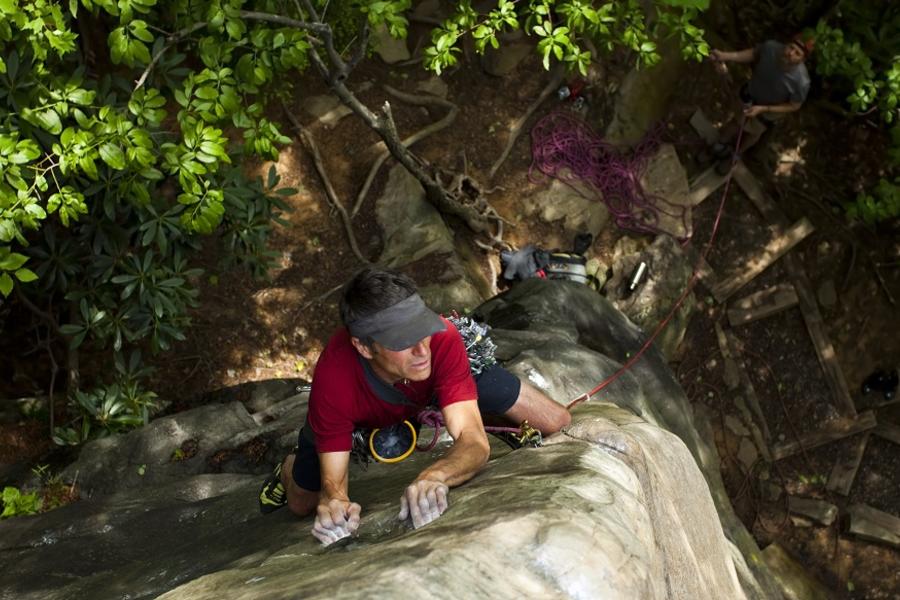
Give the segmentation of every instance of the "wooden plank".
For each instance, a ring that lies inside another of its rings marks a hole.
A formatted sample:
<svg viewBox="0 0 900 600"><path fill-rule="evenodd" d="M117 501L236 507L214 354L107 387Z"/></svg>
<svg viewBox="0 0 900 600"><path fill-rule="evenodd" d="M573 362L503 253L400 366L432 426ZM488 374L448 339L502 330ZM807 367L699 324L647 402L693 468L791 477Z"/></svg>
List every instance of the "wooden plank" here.
<svg viewBox="0 0 900 600"><path fill-rule="evenodd" d="M832 470L827 483L827 489L842 495L848 496L863 458L869 437L868 433L859 436L859 438L850 450L849 454L839 457Z"/></svg>
<svg viewBox="0 0 900 600"><path fill-rule="evenodd" d="M727 312L729 321L732 326L736 326L749 323L779 313L798 304L798 298L794 287L788 283L783 283L759 291L733 302Z"/></svg>
<svg viewBox="0 0 900 600"><path fill-rule="evenodd" d="M690 187L687 200L688 205L695 206L701 203L723 185L727 178L727 175L721 175L717 173L714 165L703 172L692 181Z"/></svg>
<svg viewBox="0 0 900 600"><path fill-rule="evenodd" d="M845 418L829 429L815 431L800 437L800 439L776 445L772 450L773 460L780 460L798 453L804 450L808 450L873 429L877 424L874 413L869 410L852 418Z"/></svg>
<svg viewBox="0 0 900 600"><path fill-rule="evenodd" d="M761 552L762 560L768 568L769 573L774 579L784 600L834 600L840 596L820 582L804 567L790 556L777 542L772 542Z"/></svg>
<svg viewBox="0 0 900 600"><path fill-rule="evenodd" d="M745 266L743 271L721 282L711 291L716 300L721 303L761 273L814 231L814 227L807 218L803 217L783 233L768 242L759 255L749 260Z"/></svg>
<svg viewBox="0 0 900 600"><path fill-rule="evenodd" d="M883 422L885 423L879 423L872 433L896 444L900 445L900 426L890 423Z"/></svg>
<svg viewBox="0 0 900 600"><path fill-rule="evenodd" d="M719 140L719 132L702 110L698 108L694 113L690 119L690 124L705 142L710 145Z"/></svg>
<svg viewBox="0 0 900 600"><path fill-rule="evenodd" d="M838 515L838 508L833 504L818 499L804 498L793 496L788 496L788 510L792 513L799 514L825 526L830 526L836 519Z"/></svg>
<svg viewBox="0 0 900 600"><path fill-rule="evenodd" d="M864 540L887 544L896 547L900 547L900 518L878 510L864 504L856 504L848 507L849 525L848 532Z"/></svg>
<svg viewBox="0 0 900 600"><path fill-rule="evenodd" d="M853 417L857 412L848 388L843 372L838 364L835 351L825 331L824 323L816 301L812 286L798 258L789 253L782 262L791 279L798 297L798 303L826 380L835 400L837 410L845 417ZM734 178L764 217L775 226L783 228L787 225L787 219L774 203L764 192L756 179L743 164L739 163L733 171Z"/></svg>

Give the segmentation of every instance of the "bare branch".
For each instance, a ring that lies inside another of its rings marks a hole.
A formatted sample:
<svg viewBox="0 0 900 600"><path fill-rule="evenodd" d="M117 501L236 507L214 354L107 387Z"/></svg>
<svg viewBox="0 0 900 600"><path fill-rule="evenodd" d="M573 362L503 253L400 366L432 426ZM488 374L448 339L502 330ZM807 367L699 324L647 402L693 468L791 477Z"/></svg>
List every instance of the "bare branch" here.
<svg viewBox="0 0 900 600"><path fill-rule="evenodd" d="M136 91L142 87L146 81L150 73L159 61L165 52L173 45L182 39L190 35L196 31L207 26L207 22L199 22L176 32L170 35L166 38L166 44L154 55L138 80L136 80L134 91Z"/></svg>
<svg viewBox="0 0 900 600"><path fill-rule="evenodd" d="M403 101L417 105L435 105L450 109L442 119L429 125L401 141L403 146L408 147L436 132L445 128L453 122L458 114L458 106L442 98L435 96L418 96L405 93L395 89L387 85L383 85L385 91ZM356 216L380 168L391 154L381 142L382 150L370 169L369 173L357 197L351 213L351 218Z"/></svg>

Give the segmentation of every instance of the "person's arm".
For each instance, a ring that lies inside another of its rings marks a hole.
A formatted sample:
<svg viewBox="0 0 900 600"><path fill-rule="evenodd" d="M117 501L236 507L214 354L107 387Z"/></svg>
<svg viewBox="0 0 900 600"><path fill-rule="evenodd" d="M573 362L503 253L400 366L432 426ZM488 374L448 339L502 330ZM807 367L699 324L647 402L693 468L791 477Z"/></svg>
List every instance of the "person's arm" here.
<svg viewBox="0 0 900 600"><path fill-rule="evenodd" d="M741 51L729 52L715 49L710 52L710 58L715 61L724 62L753 63L756 59L756 48L749 48Z"/></svg>
<svg viewBox="0 0 900 600"><path fill-rule="evenodd" d="M326 545L353 534L358 529L361 510L360 505L349 500L348 491L349 452L328 452L319 454L322 488L320 493L317 514L312 531L313 536Z"/></svg>
<svg viewBox="0 0 900 600"><path fill-rule="evenodd" d="M754 105L745 110L744 113L747 117L754 117L764 113L787 113L794 112L800 109L803 103L795 102L786 103L775 105Z"/></svg>
<svg viewBox="0 0 900 600"><path fill-rule="evenodd" d="M448 488L464 483L473 477L485 464L490 454L490 449L476 400L469 400L449 404L442 409L443 418L449 433L454 439L454 443L445 456L438 460L421 472L417 478L406 489L401 499L400 519L411 518L415 528L421 527L439 517L448 507Z"/></svg>

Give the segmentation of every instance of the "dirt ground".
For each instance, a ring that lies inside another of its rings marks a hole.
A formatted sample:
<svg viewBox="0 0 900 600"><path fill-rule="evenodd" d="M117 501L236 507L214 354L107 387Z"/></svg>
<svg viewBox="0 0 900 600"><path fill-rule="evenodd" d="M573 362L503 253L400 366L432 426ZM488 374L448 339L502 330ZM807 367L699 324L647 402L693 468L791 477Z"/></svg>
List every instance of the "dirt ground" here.
<svg viewBox="0 0 900 600"><path fill-rule="evenodd" d="M289 201L288 227L276 227L271 246L281 256L268 281L256 281L240 270L219 270L215 239L205 242L201 299L188 340L156 359L155 391L171 402L170 412L205 403L209 391L249 381L291 377L311 378L316 359L338 322L336 290L360 265L351 252L340 220L328 205L312 161L298 142L283 150L277 166L283 184L300 190ZM839 121L812 100L802 113L780 125L746 162L792 221L806 215L817 230L795 249L815 287L833 281L839 299L823 312L827 329L855 400L862 406L859 390L863 378L877 366L896 366L900 355L896 310L884 289L900 299L900 268L883 269L884 287L873 276L872 261L895 262L900 258L896 232L847 228L836 206L872 180L879 166L871 161L882 141L868 124ZM900 551L844 537L838 524L829 528L796 526L785 514L785 493L826 499L842 507L863 501L900 518L900 449L882 440L871 439L855 486L848 499L826 492L824 481L847 442L836 443L772 465L745 466L736 457L736 437L723 423L736 409L728 403L712 323L724 319L724 307L704 300L710 295L701 285L697 291L701 307L691 324L675 368L692 401L710 408L725 481L739 515L763 546L775 540L841 596L856 598L900 598ZM460 113L452 127L414 146L419 155L447 167L459 168L463 148L469 172L487 187L499 186L488 198L501 215L517 226L506 231L505 239L516 247L532 242L548 248L561 244L561 226L529 222L519 216L520 198L541 185L529 181L530 146L527 128L559 103L553 96L538 110L493 182L488 179L489 169L505 146L508 126L526 110L548 79L536 58L529 58L504 79L487 76L474 60L443 76L449 87L448 99L459 106ZM829 422L835 411L798 309L735 330L747 349L748 369L774 436L787 438ZM739 79L724 79L706 65L692 65L673 102L663 135L674 144L691 178L705 167L697 158L703 144L687 122L697 106L717 122L726 118ZM337 193L346 207L352 205L377 151L378 138L351 114L330 128L314 122L297 104L295 112L316 139ZM736 186L732 185L718 237L708 258L715 271L726 272L758 247L765 224ZM380 83L413 93L416 84L429 78L419 65L391 67L372 59L352 75L350 86L365 104L375 108L389 98ZM386 180L391 161L382 169L352 224L363 255L375 259L381 246L372 208ZM42 454L20 454L39 429L32 425L0 427L0 462L15 456L31 460ZM444 116L441 112L391 101L401 136L406 136ZM694 210L694 246L699 249L708 241L718 202L711 198ZM592 95L594 126L602 130L609 112L606 93L596 89ZM620 232L612 225L596 240L591 252L607 259ZM778 264L738 293L738 297L786 278ZM422 285L442 272L442 265L426 263L414 266L414 276ZM307 95L328 93L322 82L310 73L296 86ZM473 237L460 223L450 221L460 241ZM899 422L890 409L878 411L877 418ZM473 252L487 260L495 260L473 245Z"/></svg>

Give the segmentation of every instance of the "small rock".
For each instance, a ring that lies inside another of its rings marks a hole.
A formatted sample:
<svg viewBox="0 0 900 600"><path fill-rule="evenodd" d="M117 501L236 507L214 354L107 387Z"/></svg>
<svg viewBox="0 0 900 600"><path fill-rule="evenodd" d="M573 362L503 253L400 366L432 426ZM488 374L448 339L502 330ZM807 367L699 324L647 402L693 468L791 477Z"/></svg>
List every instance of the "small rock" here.
<svg viewBox="0 0 900 600"><path fill-rule="evenodd" d="M751 432L739 419L731 415L727 415L725 418L725 424L727 428L735 434L741 436L749 436Z"/></svg>
<svg viewBox="0 0 900 600"><path fill-rule="evenodd" d="M812 521L804 517L799 516L795 515L791 515L790 520L792 521L793 525L799 528L807 528L812 527L813 524Z"/></svg>
<svg viewBox="0 0 900 600"><path fill-rule="evenodd" d="M817 296L819 303L823 308L828 309L833 308L837 303L837 293L835 287L834 281L829 279L822 283L817 290Z"/></svg>
<svg viewBox="0 0 900 600"><path fill-rule="evenodd" d="M441 98L446 98L448 91L448 86L439 76L434 76L429 79L418 83L415 90L421 91Z"/></svg>
<svg viewBox="0 0 900 600"><path fill-rule="evenodd" d="M333 127L338 121L352 112L350 108L342 104L337 97L329 94L309 96L303 104L304 110L319 120L325 127Z"/></svg>
<svg viewBox="0 0 900 600"><path fill-rule="evenodd" d="M768 501L775 502L779 500L784 489L780 486L775 484L770 483L763 486L763 492L765 497Z"/></svg>
<svg viewBox="0 0 900 600"><path fill-rule="evenodd" d="M736 361L730 357L724 359L724 371L723 378L726 385L729 390L736 390L740 385L740 372Z"/></svg>
<svg viewBox="0 0 900 600"><path fill-rule="evenodd" d="M754 443L749 438L743 438L738 451L738 458L745 467L749 470L758 459L758 452Z"/></svg>
<svg viewBox="0 0 900 600"><path fill-rule="evenodd" d="M410 53L407 47L405 40L399 40L392 37L385 25L382 24L372 31L372 35L373 45L377 53L386 64L393 64L410 59Z"/></svg>

